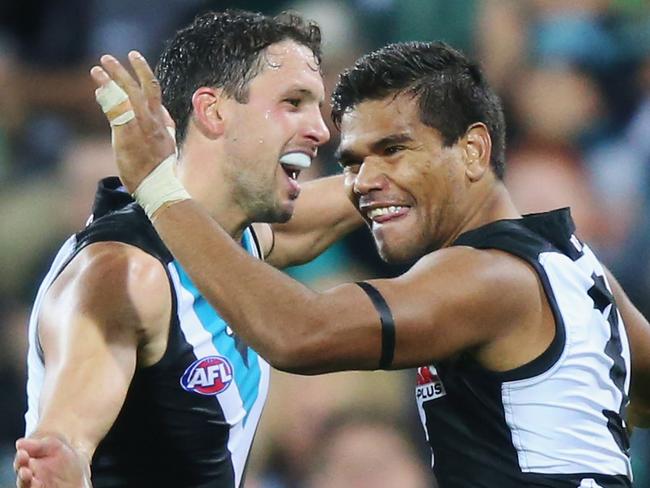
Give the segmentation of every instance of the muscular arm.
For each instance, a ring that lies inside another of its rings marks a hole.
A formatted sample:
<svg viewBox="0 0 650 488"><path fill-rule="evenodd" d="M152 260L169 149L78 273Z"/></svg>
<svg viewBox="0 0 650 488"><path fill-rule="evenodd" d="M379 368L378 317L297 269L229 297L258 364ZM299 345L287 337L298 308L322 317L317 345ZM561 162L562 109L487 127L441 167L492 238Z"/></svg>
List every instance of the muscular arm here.
<svg viewBox="0 0 650 488"><path fill-rule="evenodd" d="M238 247L198 204L188 200L171 206L160 212L155 221L158 232L208 300L246 341L277 368L307 374L349 369L377 369L381 348L381 328L378 314L368 296L356 284L346 284L322 293L315 293L276 270L250 257ZM521 286L520 265L512 258L464 248L453 248L423 259L408 273L396 279L371 281L383 295L391 308L396 328L396 347L393 368L407 367L425 363L489 341L522 316L529 302L520 295L530 287ZM536 291L535 276L526 269L527 274Z"/></svg>
<svg viewBox="0 0 650 488"><path fill-rule="evenodd" d="M289 222L282 224L254 224L255 230L260 239L266 261L277 268L281 268L305 263L315 258L336 241L362 224L364 222L345 194L342 175L318 179L304 184L293 215Z"/></svg>
<svg viewBox="0 0 650 488"><path fill-rule="evenodd" d="M616 300L616 304L621 314L630 343L632 368L631 385L631 401L628 411L628 422L633 426L650 428L650 324L636 308L629 299L616 279L608 272L607 277Z"/></svg>
<svg viewBox="0 0 650 488"><path fill-rule="evenodd" d="M121 408L138 362L144 360L139 354L147 336L165 321L169 322L170 306L169 288L162 266L153 258L133 247L119 243L96 243L83 250L64 271L47 293L39 319L39 336L44 353L45 375L40 400L39 424L31 437L55 436L63 440L76 451L85 462L89 463L98 444L111 427Z"/></svg>

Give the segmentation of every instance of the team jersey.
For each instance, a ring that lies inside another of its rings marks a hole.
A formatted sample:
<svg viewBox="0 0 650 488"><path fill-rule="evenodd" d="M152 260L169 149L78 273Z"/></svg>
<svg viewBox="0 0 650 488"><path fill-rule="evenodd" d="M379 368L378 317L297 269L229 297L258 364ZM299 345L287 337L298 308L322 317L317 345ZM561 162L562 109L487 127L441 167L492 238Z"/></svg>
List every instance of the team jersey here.
<svg viewBox="0 0 650 488"><path fill-rule="evenodd" d="M269 378L269 365L240 339L200 293L187 274L163 244L144 212L121 187L118 178L107 178L99 183L91 221L84 230L70 237L61 248L39 290L30 319L28 363L28 410L26 414L26 434L30 434L37 426L39 398L44 379L43 353L38 340L37 321L43 297L54 280L81 250L94 242L115 241L136 246L159 260L166 272L172 294L172 309L167 348L159 362L152 366L137 369L118 417L104 439L100 442L92 461L92 478L94 487L160 487L225 488L241 486L247 458L267 395ZM251 227L244 231L241 243L248 253L258 258L262 255ZM87 384L85 388L102 388L102 384Z"/></svg>
<svg viewBox="0 0 650 488"><path fill-rule="evenodd" d="M432 453L433 468L441 488L509 488L536 487L563 488L630 487L632 478L624 419L630 385L630 351L624 325L615 303L602 266L589 248L574 236L575 229L568 208L551 212L528 215L521 219L497 221L461 235L453 245L506 251L529 263L538 275L554 316L556 329L553 341L543 354L529 363L508 372L489 372L468 354L418 369L416 395L420 415Z"/></svg>

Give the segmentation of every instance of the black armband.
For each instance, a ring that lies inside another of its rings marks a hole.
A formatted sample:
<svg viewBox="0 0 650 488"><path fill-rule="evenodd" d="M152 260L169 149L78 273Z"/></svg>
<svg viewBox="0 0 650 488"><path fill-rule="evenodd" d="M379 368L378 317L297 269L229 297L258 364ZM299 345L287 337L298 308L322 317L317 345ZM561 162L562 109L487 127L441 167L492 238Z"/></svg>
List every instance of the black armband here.
<svg viewBox="0 0 650 488"><path fill-rule="evenodd" d="M395 326L393 317L389 307L381 293L373 286L366 282L356 282L356 284L362 288L371 300L380 317L382 338L381 353L379 364L379 369L388 369L391 365L393 361L395 346Z"/></svg>

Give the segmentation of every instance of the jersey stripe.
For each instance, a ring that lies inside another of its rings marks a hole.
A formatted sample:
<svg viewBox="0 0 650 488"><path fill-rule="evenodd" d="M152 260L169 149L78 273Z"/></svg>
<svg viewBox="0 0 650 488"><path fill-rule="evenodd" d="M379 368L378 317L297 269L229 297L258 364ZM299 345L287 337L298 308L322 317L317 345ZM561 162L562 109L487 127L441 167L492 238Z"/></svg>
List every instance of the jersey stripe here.
<svg viewBox="0 0 650 488"><path fill-rule="evenodd" d="M179 273L180 266L175 262L168 265L178 298L178 311L181 327L186 340L193 347L195 356L199 358L216 355L227 357L233 366L234 383L214 398L220 405L226 420L231 425L228 443L237 487L240 483L257 424L259 420L268 390L268 365L255 355L255 369L259 383L255 385L255 398L249 397L248 401L244 400L237 380L239 375L245 374L242 363L233 359L239 355L234 349L234 341L230 340L229 349L220 347L227 341L218 341L213 339L214 326L207 327L196 308L195 295L188 287L187 277L183 278ZM226 336L224 324L220 335ZM247 380L244 384L249 385L251 380ZM251 419L250 423L244 420Z"/></svg>
<svg viewBox="0 0 650 488"><path fill-rule="evenodd" d="M620 450L606 427L608 420L602 413L603 404L618 411L621 401L621 392L608 378L614 361L603 353L610 338L610 327L606 319L593 305L586 293L593 283L589 276L575 273L575 264L570 258L558 253L541 253L539 259L549 280L566 326L566 344L560 360L543 374L529 379L503 383L502 388L504 413L512 434L513 444L517 451L520 467L523 472L544 473L576 473L585 472L631 475L629 460ZM619 329L619 335L624 336L625 332ZM595 429L596 425L602 425L603 429ZM587 254L579 260L589 259Z"/></svg>
<svg viewBox="0 0 650 488"><path fill-rule="evenodd" d="M77 236L73 235L67 239L57 254L49 271L40 286L34 303L29 322L28 338L29 342L28 359L28 380L27 384L28 404L28 409L25 415L26 429L26 435L30 435L36 427L39 419L39 411L40 395L44 379L45 369L39 354L40 348L37 333L37 323L41 305L47 291L60 272L62 267L68 260L75 250Z"/></svg>
<svg viewBox="0 0 650 488"><path fill-rule="evenodd" d="M270 371L268 365L257 353L240 342L239 338L231 333L228 325L211 306L200 293L180 264L175 261L168 265L176 293L178 294L178 313L182 330L188 343L192 345L196 358L216 355L226 357L232 365L234 381L226 390L216 396L227 422L231 425L228 443L235 479L235 487L240 485L252 443L268 392ZM242 235L242 244L247 251L255 257L259 257L259 253L249 229Z"/></svg>
<svg viewBox="0 0 650 488"><path fill-rule="evenodd" d="M234 377L244 410L244 423L246 423L248 414L259 394L259 383L261 374L257 359L257 353L246 347L243 353L238 349L235 337L227 333L228 325L217 313L201 294L180 265L174 261L173 266L179 278L179 286L191 296L193 310L201 326L210 336L215 350L219 351L219 355L227 357L232 364Z"/></svg>

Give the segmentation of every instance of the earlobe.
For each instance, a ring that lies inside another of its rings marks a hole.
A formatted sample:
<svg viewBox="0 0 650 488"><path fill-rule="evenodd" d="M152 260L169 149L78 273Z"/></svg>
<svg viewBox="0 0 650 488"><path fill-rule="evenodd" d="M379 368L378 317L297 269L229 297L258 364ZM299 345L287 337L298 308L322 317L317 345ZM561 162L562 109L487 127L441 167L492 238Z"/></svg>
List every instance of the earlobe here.
<svg viewBox="0 0 650 488"><path fill-rule="evenodd" d="M194 93L192 97L193 118L197 127L203 135L211 139L215 139L223 134L224 130L224 123L221 111L220 111L222 99L221 92L213 88L207 87L200 87Z"/></svg>
<svg viewBox="0 0 650 488"><path fill-rule="evenodd" d="M485 174L488 170L490 165L491 145L491 139L487 127L481 123L476 123L469 127L465 137L466 175L471 182L479 181Z"/></svg>

